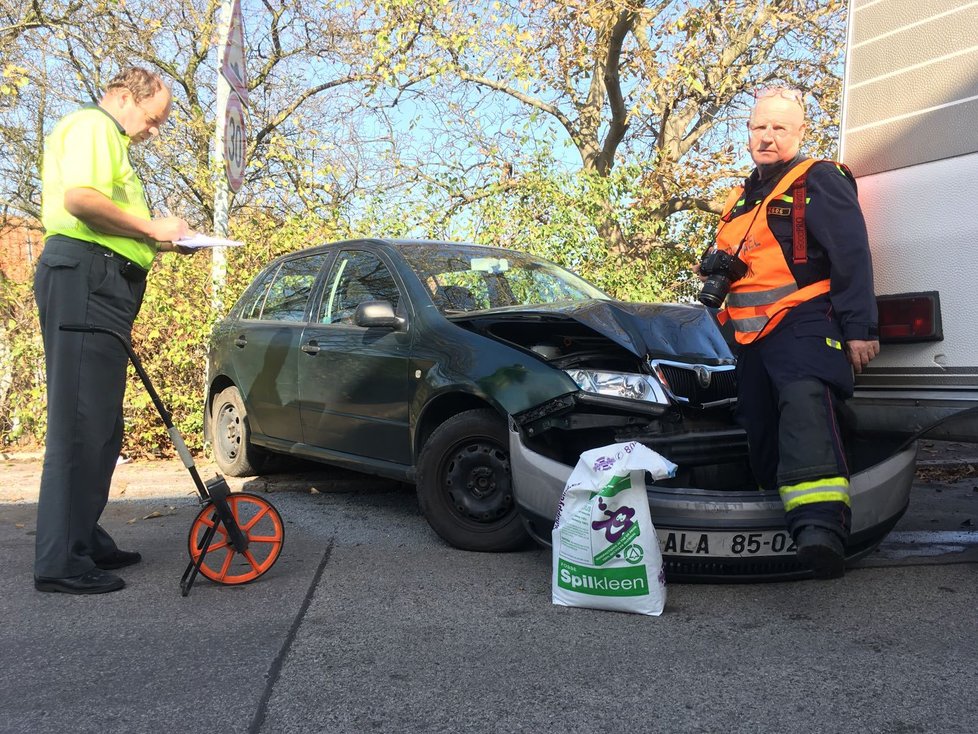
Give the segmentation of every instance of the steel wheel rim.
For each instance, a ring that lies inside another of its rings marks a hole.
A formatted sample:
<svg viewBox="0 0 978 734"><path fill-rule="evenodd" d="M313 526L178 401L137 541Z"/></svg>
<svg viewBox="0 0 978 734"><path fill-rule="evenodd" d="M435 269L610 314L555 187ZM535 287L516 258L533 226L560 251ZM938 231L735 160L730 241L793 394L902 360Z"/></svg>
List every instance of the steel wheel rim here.
<svg viewBox="0 0 978 734"><path fill-rule="evenodd" d="M483 526L495 524L508 517L514 508L510 467L508 453L496 442L486 437L457 443L442 461L440 475L446 503L456 516L468 522Z"/></svg>
<svg viewBox="0 0 978 734"><path fill-rule="evenodd" d="M230 462L235 461L240 454L243 438L243 431L241 418L235 406L226 402L219 411L215 435L216 441L222 455Z"/></svg>

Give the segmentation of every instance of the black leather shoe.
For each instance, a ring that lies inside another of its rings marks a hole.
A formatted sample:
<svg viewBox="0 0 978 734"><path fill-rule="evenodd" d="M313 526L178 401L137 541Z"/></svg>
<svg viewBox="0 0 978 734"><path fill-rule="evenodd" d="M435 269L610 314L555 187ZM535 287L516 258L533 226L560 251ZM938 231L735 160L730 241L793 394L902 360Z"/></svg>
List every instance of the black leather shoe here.
<svg viewBox="0 0 978 734"><path fill-rule="evenodd" d="M141 562L141 554L138 552L133 552L116 549L107 555L94 559L96 565L99 569L108 570L118 569Z"/></svg>
<svg viewBox="0 0 978 734"><path fill-rule="evenodd" d="M124 588L125 583L122 578L106 571L94 567L89 571L78 576L63 578L54 578L34 577L35 590L46 592L56 592L72 594L98 594L116 591Z"/></svg>
<svg viewBox="0 0 978 734"><path fill-rule="evenodd" d="M811 526L807 526L800 530L796 541L797 555L800 561L811 569L816 579L829 579L843 577L845 569L844 545L838 534L826 528Z"/></svg>

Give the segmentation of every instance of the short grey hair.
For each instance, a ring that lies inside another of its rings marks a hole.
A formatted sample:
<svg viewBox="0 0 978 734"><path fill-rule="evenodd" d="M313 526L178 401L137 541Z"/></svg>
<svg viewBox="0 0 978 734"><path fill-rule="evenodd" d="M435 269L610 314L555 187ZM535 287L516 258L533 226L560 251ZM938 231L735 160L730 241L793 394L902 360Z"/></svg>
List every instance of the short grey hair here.
<svg viewBox="0 0 978 734"><path fill-rule="evenodd" d="M166 88L160 76L143 68L134 66L123 70L110 80L106 88L106 94L117 90L126 89L132 94L135 101L140 102L153 97L162 89Z"/></svg>

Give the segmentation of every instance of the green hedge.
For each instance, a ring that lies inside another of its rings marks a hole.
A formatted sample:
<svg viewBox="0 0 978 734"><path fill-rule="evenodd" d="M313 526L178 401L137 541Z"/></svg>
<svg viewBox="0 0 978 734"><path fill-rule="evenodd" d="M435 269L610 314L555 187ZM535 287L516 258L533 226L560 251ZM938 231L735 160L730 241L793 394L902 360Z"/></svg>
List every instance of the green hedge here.
<svg viewBox="0 0 978 734"><path fill-rule="evenodd" d="M149 278L145 300L133 334L133 347L191 451L199 454L203 448L203 400L209 335L214 322L227 311L261 267L280 254L356 234L317 219L301 218L286 223L257 217L237 222L231 236L246 242L246 247L227 249L226 283L219 294L224 305L217 309L212 305L211 256L207 250L188 257L167 253L160 255ZM31 284L0 280L0 447L39 447L43 442L46 427L43 353ZM573 247L539 248L532 239L526 243L507 241L507 246L531 250L569 266L611 294L626 300L672 300L689 298L688 268L691 255L683 248L661 251L658 257L628 262ZM136 373L130 367L124 411L126 429L123 454L130 457L169 457L174 455L169 436ZM601 247L592 240L586 247Z"/></svg>

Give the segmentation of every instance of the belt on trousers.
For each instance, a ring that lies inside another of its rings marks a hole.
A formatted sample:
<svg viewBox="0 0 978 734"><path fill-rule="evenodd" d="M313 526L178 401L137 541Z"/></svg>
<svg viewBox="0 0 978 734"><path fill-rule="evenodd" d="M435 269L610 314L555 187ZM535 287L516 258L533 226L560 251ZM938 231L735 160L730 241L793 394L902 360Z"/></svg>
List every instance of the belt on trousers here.
<svg viewBox="0 0 978 734"><path fill-rule="evenodd" d="M79 240L74 240L78 245L84 247L93 253L101 255L115 262L119 268L120 274L127 280L131 282L141 282L145 281L148 274L148 271L129 259L114 251L97 243L90 242Z"/></svg>

